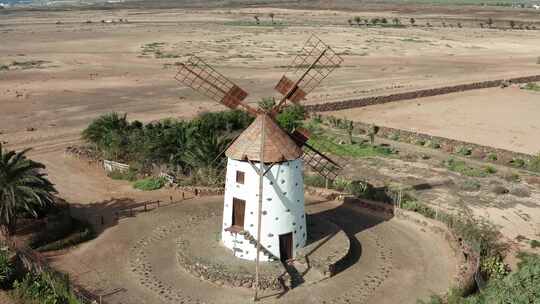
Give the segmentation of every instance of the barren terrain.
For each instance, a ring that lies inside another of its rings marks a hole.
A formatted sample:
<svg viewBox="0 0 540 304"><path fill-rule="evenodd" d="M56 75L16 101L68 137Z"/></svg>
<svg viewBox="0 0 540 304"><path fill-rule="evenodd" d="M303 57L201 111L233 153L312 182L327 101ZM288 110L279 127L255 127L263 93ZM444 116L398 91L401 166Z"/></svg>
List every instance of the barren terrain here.
<svg viewBox="0 0 540 304"><path fill-rule="evenodd" d="M540 31L504 31L495 29L434 27L380 28L349 26L346 20L360 13L355 12L298 10L266 8L224 10L143 10L14 12L3 15L0 21L0 40L10 42L0 44L0 64L9 68L0 71L0 139L15 148L32 147L49 150L77 141L80 130L97 115L111 111L127 112L130 118L147 121L169 117L190 117L201 111L223 109L207 99L177 85L174 79L176 63L196 53L250 92L249 100L254 103L262 97L276 94L272 88L309 35L316 34L342 54L345 63L323 85L309 96L308 103L314 103L475 81L527 75L538 73L536 61ZM361 12L362 17L392 16L389 12ZM129 23L100 23L127 18ZM276 14L274 26L266 15L271 12ZM256 15L261 16L262 24L257 26L252 18Z"/></svg>
<svg viewBox="0 0 540 304"><path fill-rule="evenodd" d="M523 90L516 86L503 89L499 88L478 90L378 105L368 107L331 112L328 113L335 116L368 123L444 137L477 144L530 154L540 153L540 120L538 116L540 112L540 93L528 90Z"/></svg>

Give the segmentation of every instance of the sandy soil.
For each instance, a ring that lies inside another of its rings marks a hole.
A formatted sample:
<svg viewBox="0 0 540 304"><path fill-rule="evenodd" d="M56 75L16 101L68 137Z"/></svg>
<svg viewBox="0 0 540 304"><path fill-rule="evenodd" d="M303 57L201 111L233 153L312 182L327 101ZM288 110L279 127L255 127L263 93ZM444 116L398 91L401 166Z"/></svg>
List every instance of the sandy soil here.
<svg viewBox="0 0 540 304"><path fill-rule="evenodd" d="M95 240L85 244L63 256L54 257L56 266L70 273L71 277L105 295L107 303L176 303L181 300L191 303L248 303L253 295L249 290L221 287L195 278L177 265L175 255L176 241L181 235L174 228L191 224L190 219L211 210L221 211L221 197L214 197L185 202L126 220L107 230ZM337 203L317 204L317 212L323 212L338 224L347 225L347 230L361 247L357 262L333 278L313 285L299 286L278 299L272 293L266 294L265 303L304 303L308 299L313 302L340 303L415 303L418 297L425 298L432 293L444 292L451 284L457 270L452 250L442 236L405 220L393 219L389 221L382 221L374 216L360 213L352 209L342 209ZM138 275L132 271L138 262L150 267L145 275L158 285L154 288L140 285ZM131 256L132 250L138 250L144 243L147 249L135 261ZM125 259L129 251L130 257Z"/></svg>
<svg viewBox="0 0 540 304"><path fill-rule="evenodd" d="M540 93L521 89L516 86L503 89L498 88L478 90L386 104L348 110L329 112L330 115L390 127L402 129L470 142L493 147L531 154L536 154L540 152L540 120L538 116L540 112Z"/></svg>
<svg viewBox="0 0 540 304"><path fill-rule="evenodd" d="M48 151L75 142L81 129L97 115L111 111L126 111L131 118L149 121L166 117L190 117L201 111L223 109L205 98L177 85L173 79L175 70L171 65L196 53L250 92L249 100L254 103L262 97L276 94L272 88L309 34L315 33L341 53L345 60L342 68L337 70L322 87L311 94L307 102L321 102L481 80L535 74L539 71L536 61L540 31L513 31L414 27L406 29L349 27L345 21L359 12L319 11L266 8L227 10L140 10L19 12L3 15L0 21L0 39L11 43L0 44L0 65L35 60L45 60L40 68L0 71L0 140L15 148L32 147ZM254 14L265 16L274 11L276 22L284 24L273 28L263 16L264 26L254 26ZM165 43L157 49L168 58L156 58L155 52L143 52L143 47L156 42ZM128 24L101 24L99 20L109 20L127 17ZM364 16L376 16L379 12L369 11Z"/></svg>

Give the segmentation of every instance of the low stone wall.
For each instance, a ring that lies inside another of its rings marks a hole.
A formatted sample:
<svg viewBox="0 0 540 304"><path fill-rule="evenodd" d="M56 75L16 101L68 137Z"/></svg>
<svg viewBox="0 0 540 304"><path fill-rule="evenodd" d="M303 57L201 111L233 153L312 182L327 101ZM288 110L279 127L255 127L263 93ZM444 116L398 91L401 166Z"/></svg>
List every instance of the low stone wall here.
<svg viewBox="0 0 540 304"><path fill-rule="evenodd" d="M463 141L416 132L388 127L378 126L379 130L376 136L393 140L415 144L422 144L429 147L438 144L440 149L449 153L457 153L463 148L470 149L471 152L469 157L484 161L491 162L503 165L509 165L511 161L518 159L522 159L525 163L531 161L535 156L518 152L481 145ZM355 130L368 130L372 125L360 122L355 122Z"/></svg>
<svg viewBox="0 0 540 304"><path fill-rule="evenodd" d="M413 91L409 92L396 93L387 95L366 97L362 98L328 103L320 104L306 105L305 109L309 112L320 112L341 110L345 109L361 107L398 101L415 99L420 98L447 94L472 90L487 88L498 87L506 83L524 83L540 81L540 75L532 75L534 76L529 76L506 79L502 79L465 84Z"/></svg>

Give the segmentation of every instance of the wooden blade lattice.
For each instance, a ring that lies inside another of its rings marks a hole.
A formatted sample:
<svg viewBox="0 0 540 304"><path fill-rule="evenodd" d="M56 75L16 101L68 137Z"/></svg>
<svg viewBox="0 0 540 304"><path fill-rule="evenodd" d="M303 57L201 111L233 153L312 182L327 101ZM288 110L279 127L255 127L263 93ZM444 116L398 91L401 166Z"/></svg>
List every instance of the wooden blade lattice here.
<svg viewBox="0 0 540 304"><path fill-rule="evenodd" d="M340 165L312 147L306 144L302 147L304 152L302 157L305 163L314 171L320 175L324 177L330 181L334 181L337 177L342 169Z"/></svg>
<svg viewBox="0 0 540 304"><path fill-rule="evenodd" d="M175 78L180 83L188 86L194 90L232 109L235 109L241 106L251 114L256 115L257 111L253 108L242 102L246 98L248 94L234 83L214 69L200 58L196 56L192 56L187 62L181 64Z"/></svg>
<svg viewBox="0 0 540 304"><path fill-rule="evenodd" d="M300 52L300 54L295 57L290 65L288 70L282 77L274 89L284 95L284 97L294 103L299 103L327 77L333 71L343 62L343 59L331 48L317 37L313 35L307 41Z"/></svg>

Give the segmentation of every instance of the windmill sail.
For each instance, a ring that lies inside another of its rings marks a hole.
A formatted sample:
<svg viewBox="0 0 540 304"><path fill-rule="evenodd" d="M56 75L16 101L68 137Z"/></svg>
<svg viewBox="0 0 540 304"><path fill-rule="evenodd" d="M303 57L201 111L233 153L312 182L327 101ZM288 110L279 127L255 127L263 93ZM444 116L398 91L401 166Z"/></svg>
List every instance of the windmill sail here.
<svg viewBox="0 0 540 304"><path fill-rule="evenodd" d="M200 58L196 56L192 56L187 62L181 64L175 78L179 82L208 97L215 101L220 103L232 109L235 109L241 106L249 113L253 115L257 115L257 110L242 101L247 97L248 93L220 73L214 69Z"/></svg>
<svg viewBox="0 0 540 304"><path fill-rule="evenodd" d="M299 103L313 90L333 71L343 62L343 59L331 48L317 37L313 34L307 41L300 52L300 54L295 57L290 65L288 70L282 77L275 87L276 90L284 96L281 101L277 106L278 111L287 100L294 103Z"/></svg>

